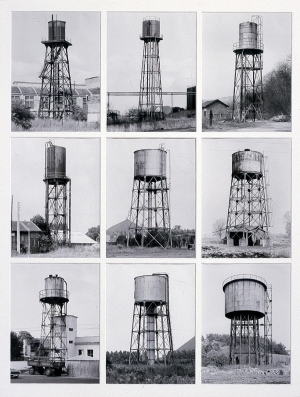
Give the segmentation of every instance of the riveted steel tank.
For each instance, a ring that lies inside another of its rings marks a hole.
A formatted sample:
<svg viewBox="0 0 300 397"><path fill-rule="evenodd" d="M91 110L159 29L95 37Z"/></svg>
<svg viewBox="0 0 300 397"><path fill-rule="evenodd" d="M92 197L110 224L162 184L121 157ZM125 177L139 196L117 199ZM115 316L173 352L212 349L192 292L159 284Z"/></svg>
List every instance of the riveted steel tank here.
<svg viewBox="0 0 300 397"><path fill-rule="evenodd" d="M143 19L142 30L142 37L143 37L152 38L150 37L156 38L160 38L160 19L156 17L147 17Z"/></svg>
<svg viewBox="0 0 300 397"><path fill-rule="evenodd" d="M56 275L56 276L49 275L49 277L45 278L45 289L40 292L40 301L45 303L52 304L63 304L69 301L67 288L66 281L62 278Z"/></svg>
<svg viewBox="0 0 300 397"><path fill-rule="evenodd" d="M66 22L64 21L53 20L53 21L48 22L48 40L50 41L55 40L53 41L61 40L65 40L65 26Z"/></svg>
<svg viewBox="0 0 300 397"><path fill-rule="evenodd" d="M267 288L266 280L254 275L237 275L225 280L223 284L223 290L225 294L225 316L228 318L232 318L239 313L252 312L250 313L256 314L257 318L261 318L265 316L265 295Z"/></svg>
<svg viewBox="0 0 300 397"><path fill-rule="evenodd" d="M65 178L66 176L66 150L65 148L60 146L52 145L47 148L46 159L46 173L45 177L48 178Z"/></svg>
<svg viewBox="0 0 300 397"><path fill-rule="evenodd" d="M245 22L239 24L239 48L242 49L256 49L257 47L257 24L253 22Z"/></svg>
<svg viewBox="0 0 300 397"><path fill-rule="evenodd" d="M163 150L159 149L142 149L134 152L134 178L142 180L146 179L147 182L154 178L157 180L166 179L166 158L167 152Z"/></svg>
<svg viewBox="0 0 300 397"><path fill-rule="evenodd" d="M259 152L255 151L251 151L250 149L246 149L243 151L236 152L232 154L232 174L241 177L243 173L252 174L263 174L263 154Z"/></svg>
<svg viewBox="0 0 300 397"><path fill-rule="evenodd" d="M135 288L134 295L135 303L143 305L145 301L145 303L152 303L161 304L159 303L165 304L167 301L167 278L163 276L159 275L146 275L140 276L135 278Z"/></svg>

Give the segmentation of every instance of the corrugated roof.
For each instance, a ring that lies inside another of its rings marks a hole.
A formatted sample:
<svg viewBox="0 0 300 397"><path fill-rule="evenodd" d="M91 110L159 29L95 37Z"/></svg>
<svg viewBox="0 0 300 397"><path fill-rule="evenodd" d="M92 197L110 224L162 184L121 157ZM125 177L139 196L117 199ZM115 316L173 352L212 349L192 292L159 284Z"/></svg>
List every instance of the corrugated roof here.
<svg viewBox="0 0 300 397"><path fill-rule="evenodd" d="M92 239L86 235L80 232L71 232L71 243L74 244L96 244L96 241Z"/></svg>
<svg viewBox="0 0 300 397"><path fill-rule="evenodd" d="M100 95L100 88L89 88L88 91L91 91L89 92L93 95Z"/></svg>
<svg viewBox="0 0 300 397"><path fill-rule="evenodd" d="M36 91L31 87L19 87L21 92L23 93L21 94L30 95L36 95Z"/></svg>
<svg viewBox="0 0 300 397"><path fill-rule="evenodd" d="M42 232L42 230L32 222L30 221L20 221L20 232L27 232L28 230L32 232ZM17 221L12 221L12 232L16 232L17 230Z"/></svg>
<svg viewBox="0 0 300 397"><path fill-rule="evenodd" d="M15 86L11 86L11 93L14 94L21 94L21 92L19 88L20 87Z"/></svg>

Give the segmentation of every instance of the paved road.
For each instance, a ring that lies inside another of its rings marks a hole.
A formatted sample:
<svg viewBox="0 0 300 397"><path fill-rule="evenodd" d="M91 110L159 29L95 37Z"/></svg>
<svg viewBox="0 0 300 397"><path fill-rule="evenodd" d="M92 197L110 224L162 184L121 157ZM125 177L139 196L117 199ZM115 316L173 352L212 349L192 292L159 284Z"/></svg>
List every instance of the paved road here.
<svg viewBox="0 0 300 397"><path fill-rule="evenodd" d="M71 384L80 383L88 384L95 383L99 383L99 378L76 378L64 376L65 375L59 377L52 376L54 377L48 377L44 375L30 375L27 373L23 373L16 379L11 379L11 383L65 383Z"/></svg>

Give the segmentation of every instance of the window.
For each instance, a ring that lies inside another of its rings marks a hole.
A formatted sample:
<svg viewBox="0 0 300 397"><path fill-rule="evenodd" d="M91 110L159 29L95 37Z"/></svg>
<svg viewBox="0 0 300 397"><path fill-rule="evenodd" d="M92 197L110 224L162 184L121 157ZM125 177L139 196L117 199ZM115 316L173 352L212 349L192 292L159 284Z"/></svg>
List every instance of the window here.
<svg viewBox="0 0 300 397"><path fill-rule="evenodd" d="M70 339L69 344L73 344L73 341L71 340Z"/></svg>
<svg viewBox="0 0 300 397"><path fill-rule="evenodd" d="M12 95L11 98L12 102L20 99L20 95Z"/></svg>
<svg viewBox="0 0 300 397"><path fill-rule="evenodd" d="M91 349L90 351L88 348L87 352L87 356L93 357L93 350Z"/></svg>
<svg viewBox="0 0 300 397"><path fill-rule="evenodd" d="M34 106L34 96L25 96L25 106L29 108L32 108L33 110Z"/></svg>
<svg viewBox="0 0 300 397"><path fill-rule="evenodd" d="M206 115L207 111L205 109L204 111L204 117L206 117Z"/></svg>
<svg viewBox="0 0 300 397"><path fill-rule="evenodd" d="M77 97L73 97L73 105L77 105Z"/></svg>
<svg viewBox="0 0 300 397"><path fill-rule="evenodd" d="M83 355L83 349L79 349L78 351L78 355Z"/></svg>
<svg viewBox="0 0 300 397"><path fill-rule="evenodd" d="M87 98L85 97L82 98L83 102L83 110L87 110Z"/></svg>
<svg viewBox="0 0 300 397"><path fill-rule="evenodd" d="M69 328L69 331L73 331L73 328Z"/></svg>

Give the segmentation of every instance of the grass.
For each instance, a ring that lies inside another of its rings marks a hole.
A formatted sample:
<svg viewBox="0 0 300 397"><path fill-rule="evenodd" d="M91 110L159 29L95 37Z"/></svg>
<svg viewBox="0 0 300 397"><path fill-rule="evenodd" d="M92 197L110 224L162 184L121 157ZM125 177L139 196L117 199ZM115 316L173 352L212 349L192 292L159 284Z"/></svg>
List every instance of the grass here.
<svg viewBox="0 0 300 397"><path fill-rule="evenodd" d="M87 131L85 132L92 131L99 131L100 127L99 123L90 123L83 121L76 121L72 119L68 119L63 121L54 119L45 119L35 118L32 122L32 127L28 130L33 132L38 131ZM18 126L12 123L12 132L24 131L21 126Z"/></svg>
<svg viewBox="0 0 300 397"><path fill-rule="evenodd" d="M191 364L173 364L169 366L161 365L156 365L152 367L141 365L131 365L119 364L112 367L113 368L108 368L106 372L106 382L109 384L178 384L195 384L195 367Z"/></svg>
<svg viewBox="0 0 300 397"><path fill-rule="evenodd" d="M106 256L110 258L116 257L120 257L122 258L127 257L146 258L150 257L163 258L195 258L195 250L182 249L176 248L166 248L166 249L159 247L142 248L140 247L126 247L119 245L107 245L106 250Z"/></svg>
<svg viewBox="0 0 300 397"><path fill-rule="evenodd" d="M29 254L31 255L25 254L17 254L15 250L12 253L12 257L25 258L25 257L38 258L71 258L75 257L82 258L99 258L100 254L99 246L95 245L96 246L86 246L64 247L59 247L55 250L47 253Z"/></svg>

